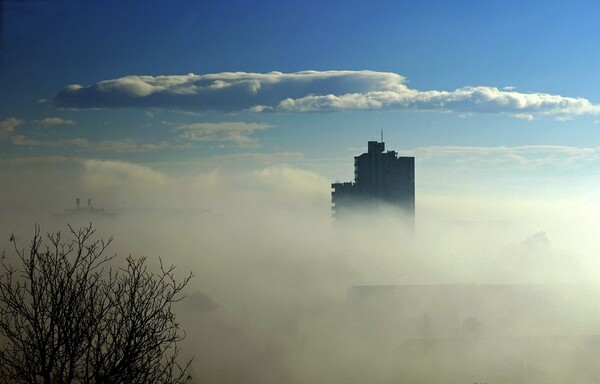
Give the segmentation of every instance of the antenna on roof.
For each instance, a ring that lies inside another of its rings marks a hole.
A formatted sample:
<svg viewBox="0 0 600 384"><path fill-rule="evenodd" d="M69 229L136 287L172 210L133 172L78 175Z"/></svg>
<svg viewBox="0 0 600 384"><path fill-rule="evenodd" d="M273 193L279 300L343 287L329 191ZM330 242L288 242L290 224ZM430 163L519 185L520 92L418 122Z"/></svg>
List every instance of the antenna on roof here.
<svg viewBox="0 0 600 384"><path fill-rule="evenodd" d="M381 129L381 140L382 144L384 140L383 137L383 129Z"/></svg>

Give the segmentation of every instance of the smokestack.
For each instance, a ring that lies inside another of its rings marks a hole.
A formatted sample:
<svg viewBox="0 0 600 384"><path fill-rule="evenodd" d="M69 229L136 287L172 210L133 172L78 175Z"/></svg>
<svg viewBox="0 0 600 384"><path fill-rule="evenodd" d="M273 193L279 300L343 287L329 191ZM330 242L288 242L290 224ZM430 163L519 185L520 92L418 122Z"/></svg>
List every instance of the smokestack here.
<svg viewBox="0 0 600 384"><path fill-rule="evenodd" d="M76 205L78 209L80 206L80 198L76 198Z"/></svg>
<svg viewBox="0 0 600 384"><path fill-rule="evenodd" d="M91 208L91 200L92 199L88 198L88 207Z"/></svg>

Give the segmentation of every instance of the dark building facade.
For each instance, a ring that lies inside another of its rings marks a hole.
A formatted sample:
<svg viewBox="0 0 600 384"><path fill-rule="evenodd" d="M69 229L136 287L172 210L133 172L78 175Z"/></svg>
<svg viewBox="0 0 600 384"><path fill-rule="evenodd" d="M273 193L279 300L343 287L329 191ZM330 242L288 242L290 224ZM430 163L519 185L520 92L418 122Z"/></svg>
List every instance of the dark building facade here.
<svg viewBox="0 0 600 384"><path fill-rule="evenodd" d="M368 152L354 158L355 178L353 182L332 183L332 190L333 216L337 218L349 215L357 209L363 207L368 209L370 205L381 203L389 204L400 208L409 215L414 217L415 211L415 182L414 157L399 157L395 151L385 151L385 142L368 141Z"/></svg>

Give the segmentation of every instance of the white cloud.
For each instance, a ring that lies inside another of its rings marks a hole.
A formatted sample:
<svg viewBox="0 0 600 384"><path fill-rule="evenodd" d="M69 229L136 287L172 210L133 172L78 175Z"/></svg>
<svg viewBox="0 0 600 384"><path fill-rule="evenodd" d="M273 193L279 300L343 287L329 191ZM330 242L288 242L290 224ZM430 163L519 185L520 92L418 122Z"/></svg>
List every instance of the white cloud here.
<svg viewBox="0 0 600 384"><path fill-rule="evenodd" d="M178 132L180 140L191 141L211 141L232 142L238 145L252 145L256 144L256 140L250 136L255 132L272 128L272 125L260 123L232 122L220 122L216 123L196 123L181 125L175 128L174 131Z"/></svg>
<svg viewBox="0 0 600 384"><path fill-rule="evenodd" d="M23 121L14 117L11 117L4 120L0 121L0 140L2 140L9 136L14 130L16 127L24 123Z"/></svg>
<svg viewBox="0 0 600 384"><path fill-rule="evenodd" d="M525 145L521 146L497 146L489 147L467 146L435 146L421 147L408 151L404 151L400 154L414 156L420 162L440 161L449 164L474 164L485 165L510 163L528 167L545 166L558 166L574 169L600 160L600 147L579 147L555 145Z"/></svg>
<svg viewBox="0 0 600 384"><path fill-rule="evenodd" d="M8 137L14 132L16 127L20 126L26 123L26 121L14 117L10 117L0 121L0 140L6 139ZM77 123L73 120L69 119L64 119L57 117L50 117L40 120L36 120L32 122L46 126L65 125L74 125ZM17 138L13 139L18 141L24 137L22 136L17 136Z"/></svg>
<svg viewBox="0 0 600 384"><path fill-rule="evenodd" d="M518 113L516 114L511 115L516 118L526 120L530 120L528 121L534 120L534 116L531 114Z"/></svg>
<svg viewBox="0 0 600 384"><path fill-rule="evenodd" d="M560 116L556 117L556 120L558 121L567 122L565 121L570 121L574 119L574 117L570 115L562 115L564 116Z"/></svg>
<svg viewBox="0 0 600 384"><path fill-rule="evenodd" d="M505 113L520 118L529 118L535 115L553 115L560 117L600 113L600 106L584 98L570 97L545 93L528 93L516 92L513 87L500 88L485 86L465 87L450 91L440 90L418 90L407 87L404 76L388 72L362 71L303 71L292 73L274 72L262 73L230 72L200 75L146 76L131 76L98 82L89 86L71 85L61 90L54 98L54 105L65 108L96 108L129 107L166 108L188 110L207 110L260 112L273 111L296 112L328 112L348 110L377 110L386 109L428 111L445 111L461 113Z"/></svg>
<svg viewBox="0 0 600 384"><path fill-rule="evenodd" d="M278 105L279 110L305 112L380 109L398 109L432 111L446 111L464 113L474 112L483 113L508 113L521 116L534 114L557 115L569 115L596 114L600 112L600 106L596 105L585 99L566 97L542 93L532 93L528 94L509 91L502 91L497 88L480 86L462 88L452 91L419 91L408 89L402 92L382 91L336 95L311 95L297 99L287 98Z"/></svg>
<svg viewBox="0 0 600 384"><path fill-rule="evenodd" d="M70 125L76 125L75 121L71 119L65 119L58 117L48 117L38 121L37 122L45 126Z"/></svg>
<svg viewBox="0 0 600 384"><path fill-rule="evenodd" d="M35 139L30 138L24 135L17 135L12 138L12 144L19 146L36 146L43 147L41 146L54 147L73 147L88 148L92 145L87 139L77 138L72 139L56 140L49 140L47 141Z"/></svg>
<svg viewBox="0 0 600 384"><path fill-rule="evenodd" d="M122 140L102 140L94 142L90 142L90 146L87 147L97 151L129 153L138 152L151 152L161 150L172 146L168 142L164 141L154 143L150 142L141 142L131 139L126 139Z"/></svg>
<svg viewBox="0 0 600 384"><path fill-rule="evenodd" d="M259 113L267 111L272 111L274 107L262 105L255 105L257 106L253 106L243 111L245 111L255 113Z"/></svg>
<svg viewBox="0 0 600 384"><path fill-rule="evenodd" d="M172 146L168 143L163 141L156 143L139 142L131 139L115 140L107 140L91 141L87 139L78 138L59 140L45 140L32 139L22 135L17 135L12 140L13 145L21 146L42 147L66 147L77 148L101 152L133 153L157 151Z"/></svg>

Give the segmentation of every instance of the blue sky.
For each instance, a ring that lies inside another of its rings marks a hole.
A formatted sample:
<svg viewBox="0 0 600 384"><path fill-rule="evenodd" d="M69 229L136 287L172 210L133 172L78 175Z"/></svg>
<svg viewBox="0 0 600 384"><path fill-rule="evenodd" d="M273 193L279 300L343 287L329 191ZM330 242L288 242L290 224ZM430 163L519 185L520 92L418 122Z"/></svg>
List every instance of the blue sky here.
<svg viewBox="0 0 600 384"><path fill-rule="evenodd" d="M417 185L422 191L467 190L486 178L488 191L511 185L530 185L529 180L545 180L552 185L596 183L600 149L600 78L596 75L600 62L598 14L600 7L596 2L522 1L370 1L207 1L145 2L123 1L82 2L70 1L3 2L0 77L0 159L6 166L75 163L91 160L116 161L163 171L184 173L222 169L258 169L281 164L320 175L325 180L352 178L352 157L364 151L367 141L378 137L383 128L388 148L417 158Z"/></svg>

